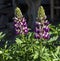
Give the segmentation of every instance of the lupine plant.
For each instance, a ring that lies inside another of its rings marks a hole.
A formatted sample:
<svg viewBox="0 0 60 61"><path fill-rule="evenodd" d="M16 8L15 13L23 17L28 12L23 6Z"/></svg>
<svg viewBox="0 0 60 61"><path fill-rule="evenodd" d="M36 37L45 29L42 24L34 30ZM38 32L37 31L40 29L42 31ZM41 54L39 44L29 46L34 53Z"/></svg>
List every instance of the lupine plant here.
<svg viewBox="0 0 60 61"><path fill-rule="evenodd" d="M15 12L14 23L15 33L18 34L27 34L28 32L28 30L26 20L23 16L21 11L20 8L17 7L15 10Z"/></svg>
<svg viewBox="0 0 60 61"><path fill-rule="evenodd" d="M46 21L47 17L45 14L44 8L41 6L40 5L38 12L38 14L36 24L35 34L35 38L37 38L42 39L40 38L49 39L50 38L49 29L49 23L47 19Z"/></svg>

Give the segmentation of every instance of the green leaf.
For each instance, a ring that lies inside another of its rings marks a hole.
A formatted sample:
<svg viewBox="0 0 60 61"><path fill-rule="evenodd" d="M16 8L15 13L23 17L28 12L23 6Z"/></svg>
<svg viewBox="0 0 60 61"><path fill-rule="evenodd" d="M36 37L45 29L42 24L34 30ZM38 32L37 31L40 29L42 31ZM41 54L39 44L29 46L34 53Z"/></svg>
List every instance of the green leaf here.
<svg viewBox="0 0 60 61"><path fill-rule="evenodd" d="M55 54L51 51L51 55L54 56L52 58L56 59L56 58Z"/></svg>
<svg viewBox="0 0 60 61"><path fill-rule="evenodd" d="M1 54L4 52L0 51L0 55Z"/></svg>
<svg viewBox="0 0 60 61"><path fill-rule="evenodd" d="M60 52L60 47L59 45L56 49L55 55L58 55Z"/></svg>
<svg viewBox="0 0 60 61"><path fill-rule="evenodd" d="M51 37L49 41L46 41L49 43L57 40L58 38L58 34L56 37L55 35L52 39Z"/></svg>
<svg viewBox="0 0 60 61"><path fill-rule="evenodd" d="M19 39L19 38L15 38L17 39L15 40L18 45L22 43L23 43L22 40Z"/></svg>
<svg viewBox="0 0 60 61"><path fill-rule="evenodd" d="M34 60L38 58L39 54L38 51L35 51L34 58L33 56Z"/></svg>
<svg viewBox="0 0 60 61"><path fill-rule="evenodd" d="M60 31L60 29L57 30Z"/></svg>
<svg viewBox="0 0 60 61"><path fill-rule="evenodd" d="M41 51L42 51L42 54L45 50L45 47L43 47Z"/></svg>
<svg viewBox="0 0 60 61"><path fill-rule="evenodd" d="M52 60L54 61L59 61L60 59L58 58L54 59Z"/></svg>
<svg viewBox="0 0 60 61"><path fill-rule="evenodd" d="M31 31L30 33L29 31L28 39L30 39L32 35Z"/></svg>

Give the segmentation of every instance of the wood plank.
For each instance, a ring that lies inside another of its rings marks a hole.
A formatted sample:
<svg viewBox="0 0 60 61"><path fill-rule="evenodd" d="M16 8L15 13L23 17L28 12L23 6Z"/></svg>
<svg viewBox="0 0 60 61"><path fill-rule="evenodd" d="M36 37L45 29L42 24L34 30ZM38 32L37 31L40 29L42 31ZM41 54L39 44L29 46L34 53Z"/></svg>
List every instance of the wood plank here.
<svg viewBox="0 0 60 61"><path fill-rule="evenodd" d="M51 9L51 19L53 22L54 14L54 5L52 4L54 4L53 0L50 1Z"/></svg>
<svg viewBox="0 0 60 61"><path fill-rule="evenodd" d="M55 6L54 9L60 9L60 6Z"/></svg>

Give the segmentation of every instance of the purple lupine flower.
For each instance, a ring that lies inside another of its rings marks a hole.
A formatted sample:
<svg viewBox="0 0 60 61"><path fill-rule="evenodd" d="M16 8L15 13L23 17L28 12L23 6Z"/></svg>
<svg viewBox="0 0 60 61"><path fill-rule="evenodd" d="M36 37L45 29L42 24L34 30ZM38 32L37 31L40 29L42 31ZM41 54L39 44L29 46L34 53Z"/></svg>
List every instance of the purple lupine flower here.
<svg viewBox="0 0 60 61"><path fill-rule="evenodd" d="M15 24L18 20L19 19L15 17L13 19Z"/></svg>
<svg viewBox="0 0 60 61"><path fill-rule="evenodd" d="M23 17L22 22L24 27L27 27L26 19L24 18Z"/></svg>
<svg viewBox="0 0 60 61"><path fill-rule="evenodd" d="M20 26L17 24L18 23L14 24L14 27L18 28Z"/></svg>
<svg viewBox="0 0 60 61"><path fill-rule="evenodd" d="M50 34L48 32L44 32L43 37L45 39L49 39L50 38Z"/></svg>
<svg viewBox="0 0 60 61"><path fill-rule="evenodd" d="M44 25L48 26L49 24L48 20L47 19L44 23Z"/></svg>
<svg viewBox="0 0 60 61"><path fill-rule="evenodd" d="M25 18L22 18L22 21L23 23L27 21L26 20Z"/></svg>
<svg viewBox="0 0 60 61"><path fill-rule="evenodd" d="M28 32L28 28L27 27L23 27L24 34L27 34Z"/></svg>
<svg viewBox="0 0 60 61"><path fill-rule="evenodd" d="M25 28L27 25L26 21L23 25Z"/></svg>
<svg viewBox="0 0 60 61"><path fill-rule="evenodd" d="M40 22L36 22L36 26L35 33L34 37L38 39L42 38L41 37L40 32L41 32L40 25L41 27L41 23Z"/></svg>
<svg viewBox="0 0 60 61"><path fill-rule="evenodd" d="M38 38L42 39L40 38L49 39L50 35L49 33L49 29L48 25L49 25L47 21L45 22L40 23L42 22L38 23L40 22L36 22L36 26L35 31L36 35L35 33L35 38L37 38L40 39ZM47 25L46 26L46 24L47 24Z"/></svg>
<svg viewBox="0 0 60 61"><path fill-rule="evenodd" d="M13 20L18 20L18 18L16 17L14 17Z"/></svg>
<svg viewBox="0 0 60 61"><path fill-rule="evenodd" d="M28 29L25 29L24 32L24 34L27 34L28 33Z"/></svg>
<svg viewBox="0 0 60 61"><path fill-rule="evenodd" d="M16 34L20 34L20 29L19 28L15 28L15 30Z"/></svg>
<svg viewBox="0 0 60 61"><path fill-rule="evenodd" d="M35 33L34 37L37 39L40 39L40 35L36 33Z"/></svg>
<svg viewBox="0 0 60 61"><path fill-rule="evenodd" d="M35 26L36 24L36 27L38 27L42 24L40 22L36 22Z"/></svg>
<svg viewBox="0 0 60 61"><path fill-rule="evenodd" d="M15 17L14 26L16 34L27 34L28 32L27 24L25 18L18 19L18 21Z"/></svg>
<svg viewBox="0 0 60 61"><path fill-rule="evenodd" d="M49 27L48 26L44 26L43 29L45 32L49 32Z"/></svg>
<svg viewBox="0 0 60 61"><path fill-rule="evenodd" d="M27 27L23 27L23 30L29 29Z"/></svg>
<svg viewBox="0 0 60 61"><path fill-rule="evenodd" d="M23 24L24 23L20 22L21 26L23 26Z"/></svg>
<svg viewBox="0 0 60 61"><path fill-rule="evenodd" d="M36 33L40 33L40 29L36 27L35 31Z"/></svg>

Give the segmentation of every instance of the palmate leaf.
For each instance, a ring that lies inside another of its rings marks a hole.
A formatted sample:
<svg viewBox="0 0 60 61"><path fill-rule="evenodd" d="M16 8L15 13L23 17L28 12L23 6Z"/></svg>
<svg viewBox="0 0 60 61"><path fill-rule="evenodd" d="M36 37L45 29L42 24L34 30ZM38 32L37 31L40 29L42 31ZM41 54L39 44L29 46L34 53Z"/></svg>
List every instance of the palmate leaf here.
<svg viewBox="0 0 60 61"><path fill-rule="evenodd" d="M57 57L53 51L51 51L52 60L54 61L58 61L59 59L58 54Z"/></svg>
<svg viewBox="0 0 60 61"><path fill-rule="evenodd" d="M52 34L58 34L57 27L54 26L50 24L49 27L51 31L49 32Z"/></svg>
<svg viewBox="0 0 60 61"><path fill-rule="evenodd" d="M15 40L18 45L19 45L24 42L21 41L23 40L18 39L20 38L15 38L17 39Z"/></svg>
<svg viewBox="0 0 60 61"><path fill-rule="evenodd" d="M0 49L0 54L2 54L3 53Z"/></svg>
<svg viewBox="0 0 60 61"><path fill-rule="evenodd" d="M42 56L41 59L41 61L51 61L51 58L46 56Z"/></svg>
<svg viewBox="0 0 60 61"><path fill-rule="evenodd" d="M46 42L50 43L57 40L59 36L57 36L59 35L55 36L51 38L50 39L50 40Z"/></svg>
<svg viewBox="0 0 60 61"><path fill-rule="evenodd" d="M55 56L59 56L58 55L60 52L60 47L59 45L56 49Z"/></svg>
<svg viewBox="0 0 60 61"><path fill-rule="evenodd" d="M59 58L55 58L57 59L53 59L53 61L59 61Z"/></svg>
<svg viewBox="0 0 60 61"><path fill-rule="evenodd" d="M33 58L34 60L38 58L39 54L38 50L37 52L36 50L34 54L33 53Z"/></svg>
<svg viewBox="0 0 60 61"><path fill-rule="evenodd" d="M33 34L34 33L30 32L28 34L28 39L29 39L33 38Z"/></svg>
<svg viewBox="0 0 60 61"><path fill-rule="evenodd" d="M42 55L44 53L46 48L45 49L45 45L41 50Z"/></svg>
<svg viewBox="0 0 60 61"><path fill-rule="evenodd" d="M40 56L42 60L48 61L50 61L50 56L49 58L50 54L48 53L48 49L44 47L45 48L40 49L44 51L42 52L40 52ZM47 59L48 59L49 60L47 60Z"/></svg>
<svg viewBox="0 0 60 61"><path fill-rule="evenodd" d="M29 40L32 36L32 33L30 31L28 34L28 38Z"/></svg>
<svg viewBox="0 0 60 61"><path fill-rule="evenodd" d="M60 29L56 29L59 31L60 31Z"/></svg>

